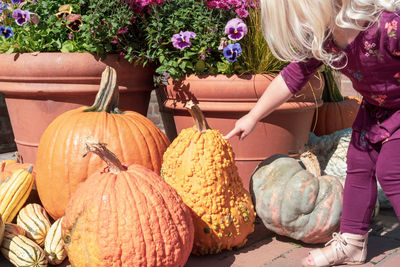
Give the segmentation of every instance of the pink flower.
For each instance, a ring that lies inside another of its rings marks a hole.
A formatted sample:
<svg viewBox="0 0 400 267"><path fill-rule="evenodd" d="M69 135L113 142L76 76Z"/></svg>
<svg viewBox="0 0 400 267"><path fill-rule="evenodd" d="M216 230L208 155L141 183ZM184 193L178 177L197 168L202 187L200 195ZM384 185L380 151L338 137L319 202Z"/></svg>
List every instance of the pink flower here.
<svg viewBox="0 0 400 267"><path fill-rule="evenodd" d="M392 33L392 31L397 31L397 21L395 20L390 21L392 22L387 22L385 25L385 29L387 29L387 33L388 35Z"/></svg>
<svg viewBox="0 0 400 267"><path fill-rule="evenodd" d="M128 30L128 28L124 28L119 30L118 30L116 34L123 34L127 32Z"/></svg>
<svg viewBox="0 0 400 267"><path fill-rule="evenodd" d="M227 34L229 39L234 40L240 40L246 35L248 30L247 27L247 26L244 22L244 21L238 18L235 18L228 21L225 27L225 34Z"/></svg>

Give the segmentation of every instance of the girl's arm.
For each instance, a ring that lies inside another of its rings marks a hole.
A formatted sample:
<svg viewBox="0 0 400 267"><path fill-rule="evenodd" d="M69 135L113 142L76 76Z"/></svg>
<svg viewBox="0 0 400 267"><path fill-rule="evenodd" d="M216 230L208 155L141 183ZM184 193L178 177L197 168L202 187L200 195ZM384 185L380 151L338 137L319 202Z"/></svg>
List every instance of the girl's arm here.
<svg viewBox="0 0 400 267"><path fill-rule="evenodd" d="M234 128L223 138L228 139L238 134L240 141L244 138L254 129L257 122L263 118L267 116L282 104L286 102L292 95L292 94L281 75L278 75L270 84L256 104L248 113L237 121Z"/></svg>

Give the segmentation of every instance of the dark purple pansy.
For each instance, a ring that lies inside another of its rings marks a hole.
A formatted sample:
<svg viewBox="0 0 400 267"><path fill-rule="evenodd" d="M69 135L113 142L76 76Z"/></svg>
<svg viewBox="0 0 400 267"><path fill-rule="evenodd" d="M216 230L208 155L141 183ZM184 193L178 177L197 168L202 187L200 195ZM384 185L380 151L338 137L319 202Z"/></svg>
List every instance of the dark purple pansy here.
<svg viewBox="0 0 400 267"><path fill-rule="evenodd" d="M0 25L0 36L4 36L7 40L8 39L14 36L13 29L12 27L5 27L4 25Z"/></svg>
<svg viewBox="0 0 400 267"><path fill-rule="evenodd" d="M247 26L242 20L238 18L235 18L228 21L225 27L225 32L228 36L229 39L234 40L239 40L243 38L247 33L248 29L247 30Z"/></svg>
<svg viewBox="0 0 400 267"><path fill-rule="evenodd" d="M12 14L12 16L15 20L18 25L22 25L29 21L30 21L30 12L28 11L24 11L20 9L15 9Z"/></svg>
<svg viewBox="0 0 400 267"><path fill-rule="evenodd" d="M194 32L188 31L182 32L182 31L178 34L174 34L171 39L173 46L178 49L182 49L191 45L190 39L191 39L197 36L196 35Z"/></svg>
<svg viewBox="0 0 400 267"><path fill-rule="evenodd" d="M24 1L18 0L11 0L12 4L19 4Z"/></svg>
<svg viewBox="0 0 400 267"><path fill-rule="evenodd" d="M226 46L223 50L223 54L226 59L230 62L235 62L238 56L242 53L242 49L239 43L234 43L236 44L230 44Z"/></svg>

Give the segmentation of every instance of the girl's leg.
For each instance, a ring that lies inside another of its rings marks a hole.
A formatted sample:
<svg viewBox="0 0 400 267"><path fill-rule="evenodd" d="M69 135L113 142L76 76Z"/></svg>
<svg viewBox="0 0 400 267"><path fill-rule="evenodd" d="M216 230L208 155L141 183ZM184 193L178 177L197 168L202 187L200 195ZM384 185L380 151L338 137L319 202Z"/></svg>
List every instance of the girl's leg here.
<svg viewBox="0 0 400 267"><path fill-rule="evenodd" d="M341 233L347 233L363 235L369 232L370 220L376 204L377 196L377 185L375 175L375 170L378 153L377 149L370 144L368 142L359 132L354 131L349 146L347 156L347 176L345 181L343 201L343 207L340 228Z"/></svg>
<svg viewBox="0 0 400 267"><path fill-rule="evenodd" d="M369 226L371 217L376 203L377 195L377 187L375 175L375 168L378 155L378 149L369 144L361 133L353 131L347 154L347 175L344 188L343 206L340 229L342 234L335 233L332 240L324 248L311 251L309 256L303 259L302 266L331 266L337 264L363 264L366 258Z"/></svg>
<svg viewBox="0 0 400 267"><path fill-rule="evenodd" d="M400 218L400 139L395 139L387 142L383 144L377 161L376 172L376 176L380 183L383 190L390 201L396 213L398 218Z"/></svg>

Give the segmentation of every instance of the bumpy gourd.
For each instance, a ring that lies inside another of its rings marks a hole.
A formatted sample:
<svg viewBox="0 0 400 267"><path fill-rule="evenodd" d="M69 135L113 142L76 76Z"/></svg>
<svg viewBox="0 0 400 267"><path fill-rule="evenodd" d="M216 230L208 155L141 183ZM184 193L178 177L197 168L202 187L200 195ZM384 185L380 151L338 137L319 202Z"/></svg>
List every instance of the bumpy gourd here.
<svg viewBox="0 0 400 267"><path fill-rule="evenodd" d="M28 198L30 193L32 190L34 182L34 177L31 172L32 172L33 166L29 166L28 170L23 169L19 169L13 172L13 173L8 180L0 185L0 214L2 215L4 222L11 222L17 214L25 202Z"/></svg>
<svg viewBox="0 0 400 267"><path fill-rule="evenodd" d="M44 252L38 244L26 237L22 235L16 234L13 232L9 232L6 227L3 241L0 246L0 250L3 255L7 259L16 266L22 266L47 267L47 260ZM13 231L14 231L14 228L9 228Z"/></svg>
<svg viewBox="0 0 400 267"><path fill-rule="evenodd" d="M81 183L97 170L105 167L105 163L97 157L88 156L82 160L82 139L89 135L101 140L113 151L124 164L140 164L154 171L159 174L163 154L170 142L165 134L150 120L144 116L134 111L119 111L118 106L119 97L116 70L108 66L103 73L98 94L92 107L83 107L68 111L57 117L46 129L41 137L38 149L36 164L37 177L36 183L39 196L44 207L51 217L57 219L63 216L70 197L77 189Z"/></svg>
<svg viewBox="0 0 400 267"><path fill-rule="evenodd" d="M44 208L40 205L36 203L32 203L27 205L19 211L17 218L17 225L21 226L26 232L27 237L35 241L39 246L43 247L47 233L51 226L51 224Z"/></svg>
<svg viewBox="0 0 400 267"><path fill-rule="evenodd" d="M61 224L63 217L61 217L61 218L55 221L51 226L47 234L45 239L44 250L47 256L48 262L52 265L56 265L62 263L65 258L66 258L67 254L66 250L64 248L64 242L62 238L61 225Z"/></svg>
<svg viewBox="0 0 400 267"><path fill-rule="evenodd" d="M342 208L343 187L337 178L325 175L322 177L318 161L315 156L309 152L301 154L301 162L308 168L306 169L300 164L298 160L282 155L275 155L270 157L261 163L254 172L251 179L252 194L255 200L256 211L266 227L275 233L293 238L308 243L324 243L330 239L333 232L338 230Z"/></svg>
<svg viewBox="0 0 400 267"><path fill-rule="evenodd" d="M173 267L184 266L192 250L194 230L189 208L182 201L178 194L154 172L140 165L123 166L116 156L106 149L104 144L87 142L88 148L97 154L108 163L108 167L93 174L83 183L72 197L62 221L62 227L63 237L69 260L73 266L79 267L84 266L109 267L127 266L132 267L146 266Z"/></svg>
<svg viewBox="0 0 400 267"><path fill-rule="evenodd" d="M196 126L182 130L164 154L161 175L176 190L183 200L193 211L193 219L195 226L195 239L192 254L210 254L217 253L224 249L230 249L245 245L247 235L254 231L255 212L250 195L244 188L235 165L234 154L228 141L223 139L220 132L209 128L203 114L197 105L190 101L186 106L195 120Z"/></svg>

